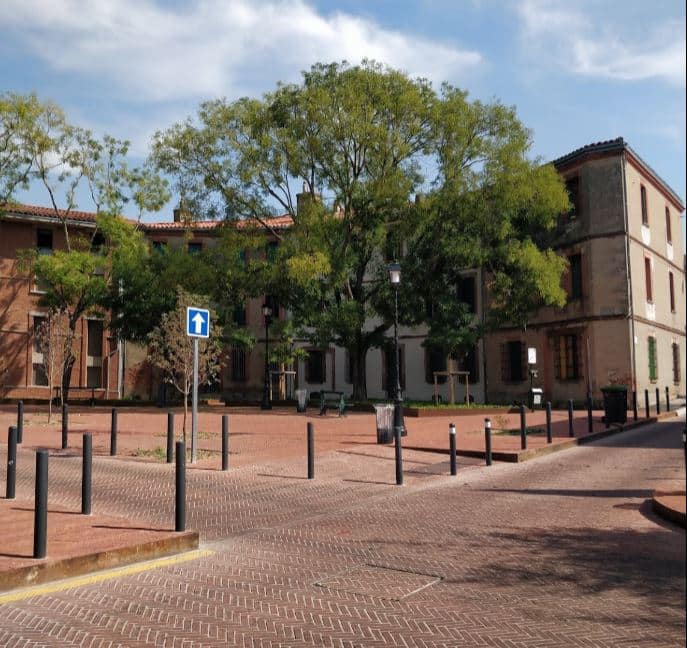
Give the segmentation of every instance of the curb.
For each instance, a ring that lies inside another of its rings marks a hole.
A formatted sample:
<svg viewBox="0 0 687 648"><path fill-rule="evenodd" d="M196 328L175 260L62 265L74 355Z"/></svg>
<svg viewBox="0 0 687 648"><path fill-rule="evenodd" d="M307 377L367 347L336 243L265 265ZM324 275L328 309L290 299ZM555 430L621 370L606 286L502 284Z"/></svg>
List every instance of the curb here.
<svg viewBox="0 0 687 648"><path fill-rule="evenodd" d="M37 564L20 567L0 573L0 592L41 584L52 581L77 576L96 571L128 565L139 562L172 555L199 548L199 534L193 530L179 533L170 532L171 536L166 538L95 553L61 559L53 562L47 561L36 561Z"/></svg>
<svg viewBox="0 0 687 648"><path fill-rule="evenodd" d="M684 507L686 494L684 490L682 491L665 492L659 491L654 492L652 499L652 505L654 512L663 518L684 528L687 528L687 515L684 508L679 508L675 506L675 498L682 498L682 503Z"/></svg>

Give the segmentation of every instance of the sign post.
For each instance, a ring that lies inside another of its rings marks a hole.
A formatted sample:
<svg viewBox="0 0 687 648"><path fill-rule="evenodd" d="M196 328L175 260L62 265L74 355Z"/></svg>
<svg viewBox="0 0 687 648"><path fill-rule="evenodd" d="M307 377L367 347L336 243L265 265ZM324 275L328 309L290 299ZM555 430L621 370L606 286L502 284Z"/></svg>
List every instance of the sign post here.
<svg viewBox="0 0 687 648"><path fill-rule="evenodd" d="M209 310L189 306L187 309L187 323L186 332L189 337L193 337L193 376L192 409L191 452L191 462L195 463L197 459L197 446L198 430L197 421L198 399L198 371L199 367L198 346L198 342L199 338L209 338L210 322Z"/></svg>

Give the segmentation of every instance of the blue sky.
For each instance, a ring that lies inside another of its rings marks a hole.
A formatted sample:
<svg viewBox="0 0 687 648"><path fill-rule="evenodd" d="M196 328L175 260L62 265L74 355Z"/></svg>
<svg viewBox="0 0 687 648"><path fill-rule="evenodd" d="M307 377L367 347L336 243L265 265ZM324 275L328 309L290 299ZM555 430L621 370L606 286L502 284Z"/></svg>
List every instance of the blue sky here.
<svg viewBox="0 0 687 648"><path fill-rule="evenodd" d="M685 201L685 3L681 0L520 0L310 0L3 0L0 4L0 90L36 93L61 105L73 123L132 141L132 162L143 160L152 134L193 113L202 99L258 95L273 88L277 81L298 81L301 71L318 61L374 59L441 84L444 80L469 91L471 97L515 105L523 122L533 131L533 153L549 160L591 142L622 136ZM37 204L47 204L47 196L37 187L17 198ZM171 204L157 219L171 218ZM87 210L92 207L84 197L79 206Z"/></svg>

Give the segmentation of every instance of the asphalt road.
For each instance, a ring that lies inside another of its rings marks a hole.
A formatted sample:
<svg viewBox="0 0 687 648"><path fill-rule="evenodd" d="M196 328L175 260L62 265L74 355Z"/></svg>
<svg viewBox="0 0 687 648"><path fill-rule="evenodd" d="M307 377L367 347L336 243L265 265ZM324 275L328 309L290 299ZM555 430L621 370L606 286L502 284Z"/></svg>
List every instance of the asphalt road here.
<svg viewBox="0 0 687 648"><path fill-rule="evenodd" d="M681 439L683 419L644 427L592 444L518 464L497 464L488 469L476 461L462 461L457 478L449 477L443 456L406 452L406 486L393 486L393 464L389 458L337 451L318 459L316 480L305 481L303 461L244 467L228 473L195 470L189 476L189 527L199 529L208 554L197 559L110 578L54 592L36 590L30 598L0 605L0 646L448 646L591 646L685 646L685 531L654 516L647 501L653 490L667 483L684 482L685 470ZM170 467L99 458L93 470L97 512L128 515L140 523L173 520ZM79 498L78 458L51 458L51 501L74 506ZM18 497L31 497L31 460L20 461Z"/></svg>

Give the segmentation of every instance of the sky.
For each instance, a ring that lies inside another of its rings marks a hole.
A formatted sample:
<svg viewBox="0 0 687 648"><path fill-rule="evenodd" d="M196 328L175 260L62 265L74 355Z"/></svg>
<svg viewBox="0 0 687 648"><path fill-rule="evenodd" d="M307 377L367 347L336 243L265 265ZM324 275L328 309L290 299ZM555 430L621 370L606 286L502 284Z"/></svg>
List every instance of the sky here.
<svg viewBox="0 0 687 648"><path fill-rule="evenodd" d="M0 7L0 91L34 92L61 105L72 123L130 141L133 165L145 159L152 134L194 114L201 101L221 97L259 96L273 89L278 81L298 82L302 72L317 62L375 60L439 84L445 81L468 91L471 98L513 105L533 136L532 154L549 161L587 144L621 136L685 201L685 2L679 0L371 0L1 0ZM47 195L38 186L16 197L31 204L48 205ZM172 201L155 219L171 220ZM85 199L78 204L81 209L93 208Z"/></svg>

